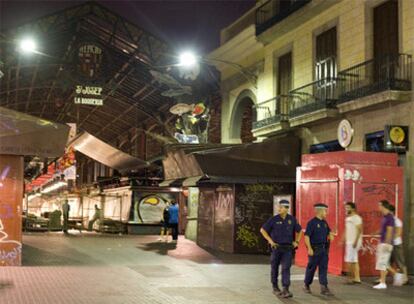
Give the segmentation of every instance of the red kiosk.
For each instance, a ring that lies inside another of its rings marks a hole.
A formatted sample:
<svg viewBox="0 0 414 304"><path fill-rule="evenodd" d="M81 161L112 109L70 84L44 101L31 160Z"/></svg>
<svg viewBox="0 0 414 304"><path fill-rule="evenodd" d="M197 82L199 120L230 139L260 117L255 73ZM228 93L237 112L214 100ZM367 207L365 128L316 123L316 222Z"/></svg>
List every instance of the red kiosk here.
<svg viewBox="0 0 414 304"><path fill-rule="evenodd" d="M345 271L344 256L344 247L341 243L345 230L345 202L352 201L356 203L358 212L363 219L363 246L360 252L359 258L361 275L366 276L377 275L378 273L375 269L375 252L379 239L380 224L382 216L378 209L378 202L384 198L396 207L396 213L400 219L403 215L403 169L398 166L398 154L385 153L340 151L317 154L302 155L302 167L297 168L297 184L296 215L304 230L307 222L314 216L313 204L317 202L323 202L329 206L327 220L336 237L331 245L328 272L335 274L340 274ZM296 264L300 266L306 266L308 258L304 243L299 247L296 257Z"/></svg>

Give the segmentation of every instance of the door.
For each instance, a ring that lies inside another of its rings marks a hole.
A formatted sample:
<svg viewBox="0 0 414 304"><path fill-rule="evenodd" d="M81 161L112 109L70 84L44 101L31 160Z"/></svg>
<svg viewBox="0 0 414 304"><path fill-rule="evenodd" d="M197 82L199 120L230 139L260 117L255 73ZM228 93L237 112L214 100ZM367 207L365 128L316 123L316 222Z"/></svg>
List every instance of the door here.
<svg viewBox="0 0 414 304"><path fill-rule="evenodd" d="M229 190L219 190L217 193L217 199L215 200L214 223L214 249L226 252L233 253L233 237L234 215L234 194L233 189L230 188Z"/></svg>
<svg viewBox="0 0 414 304"><path fill-rule="evenodd" d="M399 53L398 26L398 1L392 0L384 3L374 9L374 57L375 61L374 68L374 81L380 81L384 82L394 75L396 64L395 64L398 59L397 54Z"/></svg>
<svg viewBox="0 0 414 304"><path fill-rule="evenodd" d="M337 67L336 63L337 53L337 35L336 26L316 36L316 47L315 80L319 82L315 83L314 92L315 98L324 102L330 102L336 99L334 87L335 85L335 79L337 75Z"/></svg>
<svg viewBox="0 0 414 304"><path fill-rule="evenodd" d="M197 242L200 246L204 247L213 248L214 244L214 209L216 198L215 191L212 189L200 189L200 197L198 211L198 219Z"/></svg>
<svg viewBox="0 0 414 304"><path fill-rule="evenodd" d="M288 116L288 95L292 88L292 53L290 52L280 57L279 56L278 65L278 74L277 95L280 96L280 101L276 105L276 114L281 114L283 118Z"/></svg>
<svg viewBox="0 0 414 304"><path fill-rule="evenodd" d="M328 205L327 221L333 233L337 234L338 230L339 212L338 208L339 192L339 185L338 181L332 180L320 181L315 182L313 181L301 181L298 186L299 188L297 193L298 197L297 212L297 217L304 231L309 220L315 217L314 204L317 203L323 203ZM335 239L334 243L331 244L330 252L329 271L340 275L342 268L342 249L336 245L339 240ZM308 255L305 246L300 246L297 253L296 263L301 266L306 266L308 261Z"/></svg>

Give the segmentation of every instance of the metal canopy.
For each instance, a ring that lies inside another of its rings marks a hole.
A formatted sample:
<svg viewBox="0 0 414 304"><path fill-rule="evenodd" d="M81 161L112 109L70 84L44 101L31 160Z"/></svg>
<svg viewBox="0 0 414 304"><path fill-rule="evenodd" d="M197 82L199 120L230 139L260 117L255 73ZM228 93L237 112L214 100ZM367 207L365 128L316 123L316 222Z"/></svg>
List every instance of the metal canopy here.
<svg viewBox="0 0 414 304"><path fill-rule="evenodd" d="M183 178L189 179L186 183L193 185L198 183L211 182L246 183L285 181L295 181L296 168L299 164L300 156L300 142L298 138L290 136L288 137L270 139L261 143L246 144L234 146L225 146L212 148L207 146L203 149L186 153L185 147L171 148L163 162L165 177L168 180Z"/></svg>
<svg viewBox="0 0 414 304"><path fill-rule="evenodd" d="M0 107L0 154L23 155L37 155L41 157L56 157L61 156L64 152L68 137L69 131L69 127L66 125L55 123L49 121L11 110L6 108Z"/></svg>
<svg viewBox="0 0 414 304"><path fill-rule="evenodd" d="M134 145L133 140L125 140L133 136L135 131L168 132L165 121L171 116L167 111L174 101L160 94L166 89L154 83L149 71L152 67L171 62L168 46L164 42L112 12L97 3L88 2L39 19L16 28L1 30L0 52L4 75L0 82L0 106L29 114L55 122L66 123L77 123L78 130L85 131L113 145L126 142L122 147L126 152ZM80 44L93 42L103 46L105 54L99 80L103 90L103 106L94 106L74 104L74 94L75 86L80 84L75 72L77 66L74 59ZM34 34L43 55L35 54L28 56L19 55L14 42L28 33ZM138 140L136 134L134 140Z"/></svg>
<svg viewBox="0 0 414 304"><path fill-rule="evenodd" d="M147 167L149 166L149 163L125 153L109 145L88 133L84 132L72 141L70 144L71 147L89 157L111 168L113 168L121 172L125 172L129 170L135 170Z"/></svg>

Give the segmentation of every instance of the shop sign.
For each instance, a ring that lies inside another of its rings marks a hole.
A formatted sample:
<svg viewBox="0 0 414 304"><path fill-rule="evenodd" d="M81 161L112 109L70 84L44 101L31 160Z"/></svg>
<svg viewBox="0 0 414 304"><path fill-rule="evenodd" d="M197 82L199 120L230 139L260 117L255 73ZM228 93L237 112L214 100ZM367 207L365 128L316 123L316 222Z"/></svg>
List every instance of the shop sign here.
<svg viewBox="0 0 414 304"><path fill-rule="evenodd" d="M408 126L390 125L386 125L388 126L385 126L384 150L389 151L403 152L408 151L409 130Z"/></svg>
<svg viewBox="0 0 414 304"><path fill-rule="evenodd" d="M77 85L75 91L75 95L74 102L75 104L88 105L102 106L103 104L102 92L103 88L102 87Z"/></svg>
<svg viewBox="0 0 414 304"><path fill-rule="evenodd" d="M351 144L353 137L353 135L354 131L350 122L346 118L339 123L339 124L337 132L338 141L340 145L344 148L346 148Z"/></svg>

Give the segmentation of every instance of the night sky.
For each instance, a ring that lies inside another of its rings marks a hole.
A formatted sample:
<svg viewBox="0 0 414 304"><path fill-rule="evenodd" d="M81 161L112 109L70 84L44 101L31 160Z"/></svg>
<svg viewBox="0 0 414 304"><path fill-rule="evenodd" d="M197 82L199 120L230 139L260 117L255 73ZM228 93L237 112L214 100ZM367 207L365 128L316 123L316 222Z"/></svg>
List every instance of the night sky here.
<svg viewBox="0 0 414 304"><path fill-rule="evenodd" d="M230 24L255 5L255 0L225 0L218 1L208 0L178 1L174 0L156 1L121 1L97 1L130 21L163 39L178 51L185 49L191 49L201 54L207 53L219 45L220 30ZM1 29L13 27L32 20L81 3L85 1L6 1L0 0L0 23Z"/></svg>

